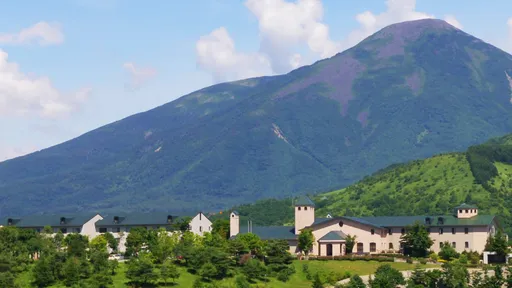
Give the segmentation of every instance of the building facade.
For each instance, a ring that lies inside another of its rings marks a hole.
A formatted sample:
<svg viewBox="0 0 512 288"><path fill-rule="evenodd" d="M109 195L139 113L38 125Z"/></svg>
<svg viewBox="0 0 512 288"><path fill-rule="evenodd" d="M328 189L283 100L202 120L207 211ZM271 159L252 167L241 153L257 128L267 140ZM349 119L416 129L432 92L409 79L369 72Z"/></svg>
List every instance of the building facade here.
<svg viewBox="0 0 512 288"><path fill-rule="evenodd" d="M483 253L488 236L495 234L500 227L496 217L492 215L479 215L477 206L464 204L454 208L453 214L449 215L414 216L357 217L342 216L338 217L315 218L315 204L307 197L303 196L299 198L295 205L295 226L260 227L251 225L247 227L241 226L238 213L233 212L230 216L232 230L231 236L251 232L263 239L282 239L287 241L292 254L298 253L297 244L297 238L301 231L306 228L311 229L315 239L313 247L309 254L321 256L337 256L345 254L347 235L356 236L356 241L352 253L362 254L369 253L401 253L403 249L400 243L401 236L405 234L407 227L416 223L420 223L425 225L434 243L430 249L435 252L440 252L442 245L452 245L458 252L467 251L475 251Z"/></svg>
<svg viewBox="0 0 512 288"><path fill-rule="evenodd" d="M32 229L38 232L42 232L45 227L50 227L54 233L62 232L65 235L71 233L78 233L93 239L96 235L95 223L103 219L101 215L96 213L88 213L90 214L72 215L35 215L17 218L13 217L10 217L4 220L3 226L12 226L25 229Z"/></svg>
<svg viewBox="0 0 512 288"><path fill-rule="evenodd" d="M157 230L161 228L165 229L171 233L174 229L174 224L185 218L171 215L164 213L156 212L158 213L134 213L102 215L95 213L76 215L37 215L21 217L9 217L4 220L0 227L11 226L26 229L32 229L38 232L42 232L45 227L50 227L53 233L57 233L60 231L65 235L71 233L78 233L92 239L99 235L106 233L112 233L119 242L118 251L122 253L126 251L126 240L131 230L135 227L142 227L148 230ZM211 232L212 228L212 223L203 213L199 213L193 217L190 217L189 230L197 235L202 235L206 232Z"/></svg>

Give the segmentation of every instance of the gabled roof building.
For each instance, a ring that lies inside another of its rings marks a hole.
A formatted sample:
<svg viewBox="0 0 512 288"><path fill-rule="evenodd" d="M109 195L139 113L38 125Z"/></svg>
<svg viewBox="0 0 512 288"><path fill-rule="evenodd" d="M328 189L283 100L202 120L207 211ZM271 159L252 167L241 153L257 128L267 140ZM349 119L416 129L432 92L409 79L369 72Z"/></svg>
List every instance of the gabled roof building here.
<svg viewBox="0 0 512 288"><path fill-rule="evenodd" d="M338 216L330 216L326 218L315 218L315 204L311 199L302 195L295 203L295 226L246 226L240 225L239 215L235 212L231 213L230 218L231 236L250 232L256 234L262 239L282 239L288 241L291 253L298 253L297 244L297 238L301 231L306 228L311 229L316 240L309 254L323 256L338 256L346 253L346 235L356 236L356 244L353 249L352 253L393 253L404 252L400 244L400 237L406 233L406 227L418 222L426 226L434 243L430 250L438 252L445 243L453 246L458 252L474 250L480 253L484 251L485 244L489 236L494 234L500 227L496 215L479 215L476 205L462 204L454 208L454 213L449 215L360 217Z"/></svg>

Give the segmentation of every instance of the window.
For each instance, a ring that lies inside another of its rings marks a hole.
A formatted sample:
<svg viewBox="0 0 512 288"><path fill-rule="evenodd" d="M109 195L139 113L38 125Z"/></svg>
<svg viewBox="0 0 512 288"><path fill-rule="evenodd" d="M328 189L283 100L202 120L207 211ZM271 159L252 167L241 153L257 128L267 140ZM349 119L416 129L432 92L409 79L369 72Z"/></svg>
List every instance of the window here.
<svg viewBox="0 0 512 288"><path fill-rule="evenodd" d="M202 220L202 213L200 213L199 216L199 220Z"/></svg>
<svg viewBox="0 0 512 288"><path fill-rule="evenodd" d="M304 207L305 212L307 209L307 207Z"/></svg>
<svg viewBox="0 0 512 288"><path fill-rule="evenodd" d="M443 246L443 242L439 242L439 247L442 248Z"/></svg>
<svg viewBox="0 0 512 288"><path fill-rule="evenodd" d="M200 226L199 229L200 232L202 232L202 226Z"/></svg>
<svg viewBox="0 0 512 288"><path fill-rule="evenodd" d="M42 231L40 230L42 229L38 228L37 227L36 232L40 233Z"/></svg>
<svg viewBox="0 0 512 288"><path fill-rule="evenodd" d="M426 217L428 218L425 218L425 223L426 225L430 225L431 224L431 220L430 217Z"/></svg>
<svg viewBox="0 0 512 288"><path fill-rule="evenodd" d="M81 228L75 228L74 231L76 233L81 233Z"/></svg>
<svg viewBox="0 0 512 288"><path fill-rule="evenodd" d="M393 244L394 243L389 243L389 250L393 250L394 249Z"/></svg>
<svg viewBox="0 0 512 288"><path fill-rule="evenodd" d="M106 233L107 232L107 228L99 228L99 232L102 233Z"/></svg>
<svg viewBox="0 0 512 288"><path fill-rule="evenodd" d="M301 207L298 207L299 212L301 209Z"/></svg>
<svg viewBox="0 0 512 288"><path fill-rule="evenodd" d="M456 248L456 242L452 242L452 247L455 248Z"/></svg>
<svg viewBox="0 0 512 288"><path fill-rule="evenodd" d="M363 243L357 243L357 251L358 253L362 253L364 252L364 248Z"/></svg>
<svg viewBox="0 0 512 288"><path fill-rule="evenodd" d="M465 242L465 248L469 248L469 242Z"/></svg>
<svg viewBox="0 0 512 288"><path fill-rule="evenodd" d="M440 235L443 234L444 230L443 232L443 228L439 228L439 233Z"/></svg>
<svg viewBox="0 0 512 288"><path fill-rule="evenodd" d="M120 231L120 227L117 227L116 230L117 233L121 232Z"/></svg>
<svg viewBox="0 0 512 288"><path fill-rule="evenodd" d="M392 229L390 229L392 228L388 229L388 234L391 235L392 235Z"/></svg>
<svg viewBox="0 0 512 288"><path fill-rule="evenodd" d="M231 217L234 218L235 216L233 213ZM300 206L299 209L300 211Z"/></svg>
<svg viewBox="0 0 512 288"><path fill-rule="evenodd" d="M465 213L468 213L468 210L466 208Z"/></svg>
<svg viewBox="0 0 512 288"><path fill-rule="evenodd" d="M405 234L405 230L403 227L401 230L401 234L404 235Z"/></svg>
<svg viewBox="0 0 512 288"><path fill-rule="evenodd" d="M459 213L462 213L462 209L461 210L460 208Z"/></svg>
<svg viewBox="0 0 512 288"><path fill-rule="evenodd" d="M376 243L372 242L371 244L370 242L370 252L376 252Z"/></svg>
<svg viewBox="0 0 512 288"><path fill-rule="evenodd" d="M67 233L67 228L61 228L60 230L63 234Z"/></svg>
<svg viewBox="0 0 512 288"><path fill-rule="evenodd" d="M343 227L344 224L343 221L340 221L339 224L340 227Z"/></svg>
<svg viewBox="0 0 512 288"><path fill-rule="evenodd" d="M454 228L450 229L452 230L452 234L456 234L456 229Z"/></svg>
<svg viewBox="0 0 512 288"><path fill-rule="evenodd" d="M373 229L371 229L371 235L374 235L375 234L375 230Z"/></svg>
<svg viewBox="0 0 512 288"><path fill-rule="evenodd" d="M466 227L464 230L465 234L468 234L469 232L469 228Z"/></svg>

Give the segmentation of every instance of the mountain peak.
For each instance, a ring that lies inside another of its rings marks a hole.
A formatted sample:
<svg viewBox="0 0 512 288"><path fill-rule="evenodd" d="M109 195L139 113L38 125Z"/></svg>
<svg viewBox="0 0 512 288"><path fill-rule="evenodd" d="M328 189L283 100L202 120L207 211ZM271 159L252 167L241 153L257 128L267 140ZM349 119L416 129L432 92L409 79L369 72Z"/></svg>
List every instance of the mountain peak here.
<svg viewBox="0 0 512 288"><path fill-rule="evenodd" d="M360 43L361 46L366 46L372 50L372 48L377 48L379 58L386 58L397 55L402 55L404 52L404 47L409 43L418 40L424 33L429 32L437 33L444 32L456 32L460 30L443 20L430 18L428 19L423 19L403 22L392 24L381 29ZM385 43L381 41L385 39Z"/></svg>

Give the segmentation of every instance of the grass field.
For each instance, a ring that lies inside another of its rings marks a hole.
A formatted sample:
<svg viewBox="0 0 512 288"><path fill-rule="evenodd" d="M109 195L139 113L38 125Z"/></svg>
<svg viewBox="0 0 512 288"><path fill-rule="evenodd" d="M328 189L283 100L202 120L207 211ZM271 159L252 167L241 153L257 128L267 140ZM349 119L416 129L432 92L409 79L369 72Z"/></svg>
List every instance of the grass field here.
<svg viewBox="0 0 512 288"><path fill-rule="evenodd" d="M372 274L380 265L389 264L373 261L315 261L294 261L293 265L295 266L296 272L288 282L284 283L272 278L269 282L262 282L258 283L258 287L293 288L302 288L311 287L311 281L307 280L305 275L302 270L303 264L307 263L311 274L313 275L320 271L328 272L333 271L343 273L347 271L353 274L365 275ZM197 277L189 273L182 268L180 277L176 282L178 284L168 287L180 287L187 288L191 287ZM126 284L125 271L126 267L122 262L119 267L118 272L114 277L114 288L128 287ZM30 283L31 279L30 272L25 272L17 279L17 283L22 287L31 287ZM414 269L415 265L411 264L395 262L397 263L389 263L393 267L399 270L407 270ZM219 281L219 284L234 284L234 278L230 278ZM64 285L54 285L49 288L64 288ZM164 287L162 282L159 287Z"/></svg>

